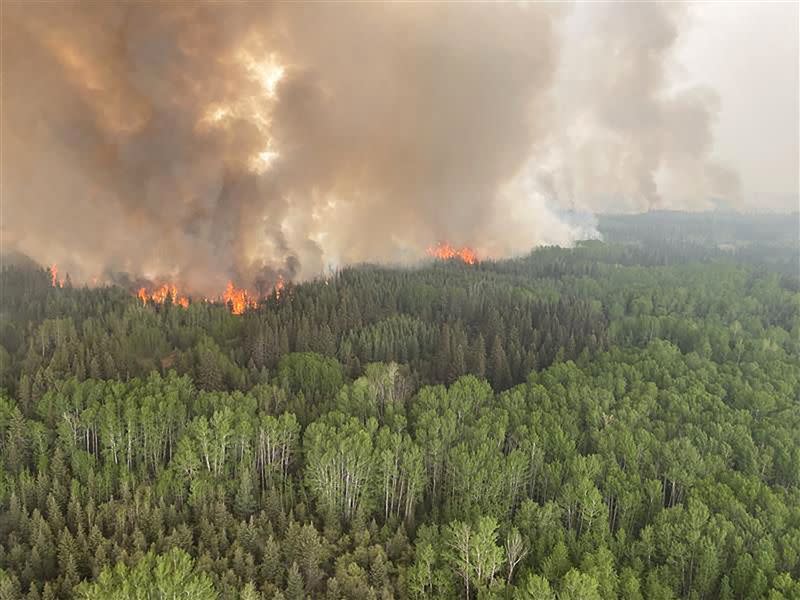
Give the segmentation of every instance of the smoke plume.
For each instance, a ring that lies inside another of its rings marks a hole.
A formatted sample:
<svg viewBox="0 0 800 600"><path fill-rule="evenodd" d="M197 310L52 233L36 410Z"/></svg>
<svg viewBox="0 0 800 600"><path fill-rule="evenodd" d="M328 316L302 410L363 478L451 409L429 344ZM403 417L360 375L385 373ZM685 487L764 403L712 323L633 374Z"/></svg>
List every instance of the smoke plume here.
<svg viewBox="0 0 800 600"><path fill-rule="evenodd" d="M645 211L652 209L710 209L716 200L738 201L739 182L736 174L710 158L713 142L712 129L720 102L714 91L704 87L676 88L670 79L671 54L688 22L687 6L677 3L608 3L583 6L579 17L570 22L570 39L576 43L564 46L556 87L559 126L548 144L541 144L543 152L535 157L534 170L543 189L570 206L587 210Z"/></svg>
<svg viewBox="0 0 800 600"><path fill-rule="evenodd" d="M414 262L436 241L474 247L481 256L497 256L524 251L538 243L565 243L592 233L563 215L564 207L596 209L610 197L632 207L668 205L657 181L663 172L681 184L675 197L694 199L729 193L735 179L708 161L716 99L707 90L670 91L666 65L683 16L669 6L648 4L604 5L584 25L584 41L573 49L566 40L575 19L562 7L539 4L223 4L90 2L25 4L8 2L3 10L3 243L47 264L56 261L78 281L119 278L179 281L186 290L217 295L229 279L252 289L268 289L279 278L311 278L331 266L363 261Z"/></svg>

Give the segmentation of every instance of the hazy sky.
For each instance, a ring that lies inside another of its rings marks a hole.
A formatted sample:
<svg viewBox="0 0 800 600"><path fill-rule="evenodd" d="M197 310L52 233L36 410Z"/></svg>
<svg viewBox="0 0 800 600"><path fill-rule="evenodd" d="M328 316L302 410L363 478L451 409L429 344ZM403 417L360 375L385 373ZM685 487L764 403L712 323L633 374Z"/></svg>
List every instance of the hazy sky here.
<svg viewBox="0 0 800 600"><path fill-rule="evenodd" d="M703 2L690 5L689 24L678 44L677 58L685 69L685 78L713 87L720 96L720 110L715 130L715 156L738 171L742 186L743 205L749 208L798 209L798 187L800 123L797 116L800 110L798 57L800 53L798 38L800 16L797 2Z"/></svg>

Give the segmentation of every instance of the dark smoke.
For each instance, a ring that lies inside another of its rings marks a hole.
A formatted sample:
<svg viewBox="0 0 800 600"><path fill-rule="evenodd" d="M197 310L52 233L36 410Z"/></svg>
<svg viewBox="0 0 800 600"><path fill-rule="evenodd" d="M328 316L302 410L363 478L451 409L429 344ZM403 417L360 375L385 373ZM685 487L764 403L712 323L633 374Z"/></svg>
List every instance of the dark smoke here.
<svg viewBox="0 0 800 600"><path fill-rule="evenodd" d="M252 289L267 288L278 278L315 277L330 265L369 260L409 262L424 256L425 247L441 240L495 254L524 250L541 241L566 243L583 234L546 205L537 156L558 164L549 174L553 197L566 179L574 182L567 194L592 207L594 198L625 193L647 205L663 204L655 178L658 169L675 167L704 182L715 170L702 165L709 150L713 99L694 90L665 101L659 97L667 84L663 65L676 36L676 18L662 5L640 4L601 8L595 33L606 57L591 65L593 73L581 98L600 134L573 150L555 135L565 127L556 78L565 51L564 10L549 4L225 4L89 2L24 4L8 2L3 10L3 241L44 263L57 262L77 280L128 272L131 280L176 280L186 289L217 296L229 278ZM612 168L600 175L591 157L598 148L609 153ZM646 30L625 23L629 11Z"/></svg>

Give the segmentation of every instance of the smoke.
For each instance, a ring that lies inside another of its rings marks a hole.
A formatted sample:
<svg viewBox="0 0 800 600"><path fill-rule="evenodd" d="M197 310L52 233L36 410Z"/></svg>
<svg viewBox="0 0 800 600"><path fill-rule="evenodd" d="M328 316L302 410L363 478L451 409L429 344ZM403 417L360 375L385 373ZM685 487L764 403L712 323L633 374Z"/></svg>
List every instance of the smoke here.
<svg viewBox="0 0 800 600"><path fill-rule="evenodd" d="M269 288L279 276L307 279L330 266L363 261L411 262L422 258L426 247L442 239L492 257L523 251L538 243L568 243L593 232L564 214L563 206L595 210L612 197L635 207L667 205L658 180L663 172L679 183L675 197L698 198L725 192L726 173L708 161L716 99L704 90L671 91L666 66L682 17L673 7L648 4L604 5L584 24L586 41L575 46L568 30L581 20L557 5L493 4L166 4L85 3L6 4L3 25L3 234L5 244L46 263L56 261L77 280L129 278L179 281L184 289L217 296L229 278L252 289ZM565 80L564 73L579 74L577 81Z"/></svg>
<svg viewBox="0 0 800 600"><path fill-rule="evenodd" d="M682 31L687 28L689 15L683 3L612 3L585 5L570 23L569 39L576 43L565 46L556 86L559 126L534 162L540 187L569 206L586 210L642 211L665 208L695 210L713 208L715 198L737 203L739 199L739 176L711 158L714 122L720 102L713 90L700 86L685 88L675 87L671 71L676 67L671 60Z"/></svg>

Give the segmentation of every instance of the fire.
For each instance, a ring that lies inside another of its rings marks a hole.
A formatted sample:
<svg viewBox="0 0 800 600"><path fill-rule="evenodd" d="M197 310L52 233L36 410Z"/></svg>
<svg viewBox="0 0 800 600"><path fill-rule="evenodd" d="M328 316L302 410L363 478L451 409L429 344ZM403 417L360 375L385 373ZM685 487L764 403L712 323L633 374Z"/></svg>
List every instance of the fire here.
<svg viewBox="0 0 800 600"><path fill-rule="evenodd" d="M177 286L170 283L166 283L152 290L145 287L139 288L136 295L142 303L146 304L150 301L157 304L163 304L167 298L171 298L173 304L186 308L190 305L188 297L179 294ZM231 308L231 312L236 315L241 315L249 308L257 307L258 294L254 294L244 288L237 288L232 281L229 281L225 290L222 295L222 301ZM286 286L284 278L280 275L273 289L277 298L281 298ZM203 302L214 302L219 301L219 297L212 299L204 297Z"/></svg>
<svg viewBox="0 0 800 600"><path fill-rule="evenodd" d="M426 251L428 255L441 260L459 259L467 264L474 265L479 261L476 253L473 249L468 247L456 248L447 243L440 243L435 246L431 246Z"/></svg>
<svg viewBox="0 0 800 600"><path fill-rule="evenodd" d="M56 264L52 264L50 267L51 283L52 287L62 287L61 283L58 279L58 269Z"/></svg>
<svg viewBox="0 0 800 600"><path fill-rule="evenodd" d="M144 287L140 288L137 293L138 298L145 304L150 300L158 304L163 304L169 296L173 303L187 309L190 300L185 296L180 295L175 284L166 283L150 292Z"/></svg>
<svg viewBox="0 0 800 600"><path fill-rule="evenodd" d="M246 289L242 288L236 288L231 280L229 281L223 296L225 303L230 303L232 313L238 315L243 314L246 309L256 305L255 299L250 295Z"/></svg>

